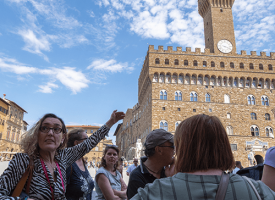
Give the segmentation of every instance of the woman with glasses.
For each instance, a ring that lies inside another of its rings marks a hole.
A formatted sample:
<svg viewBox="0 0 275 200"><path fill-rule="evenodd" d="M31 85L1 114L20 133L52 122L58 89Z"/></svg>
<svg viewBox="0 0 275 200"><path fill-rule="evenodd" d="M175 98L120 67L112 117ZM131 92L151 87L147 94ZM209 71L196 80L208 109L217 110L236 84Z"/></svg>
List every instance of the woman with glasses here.
<svg viewBox="0 0 275 200"><path fill-rule="evenodd" d="M96 192L97 194L96 199L101 200L116 200L125 199L127 198L126 193L127 187L120 173L117 169L118 165L118 160L119 150L117 146L115 145L107 145L104 151L100 167L97 172L95 178L95 186Z"/></svg>
<svg viewBox="0 0 275 200"><path fill-rule="evenodd" d="M67 177L67 183L66 196L67 200L77 200L82 199L91 200L92 198L92 193L94 186L94 182L85 164L84 158L82 157L76 161L70 166L68 167L66 171ZM83 142L88 139L88 136L84 129L73 129L68 133L68 137L67 148L75 146L82 143Z"/></svg>
<svg viewBox="0 0 275 200"><path fill-rule="evenodd" d="M18 153L14 155L8 167L0 177L0 200L8 199L12 200L19 199L29 200L33 199L54 200L63 200L67 198L65 196L67 179L65 170L75 162L80 159L97 145L101 140L107 136L110 129L117 121L124 118L125 114L122 112L113 111L110 118L105 124L86 140L79 144L69 148L65 148L67 141L67 133L65 124L62 119L53 114L46 114L27 132L23 135L20 143L23 153ZM34 168L22 190L17 188L20 184L18 184L23 175L27 170L28 166Z"/></svg>

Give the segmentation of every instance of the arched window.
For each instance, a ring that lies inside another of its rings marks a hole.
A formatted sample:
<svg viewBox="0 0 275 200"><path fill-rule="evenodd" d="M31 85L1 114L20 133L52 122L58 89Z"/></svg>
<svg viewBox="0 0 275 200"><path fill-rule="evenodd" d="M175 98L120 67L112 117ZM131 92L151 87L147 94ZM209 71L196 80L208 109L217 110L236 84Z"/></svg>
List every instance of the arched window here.
<svg viewBox="0 0 275 200"><path fill-rule="evenodd" d="M250 86L250 80L248 78L246 81L246 87L249 88Z"/></svg>
<svg viewBox="0 0 275 200"><path fill-rule="evenodd" d="M256 113L252 112L251 115L251 119L253 120L257 120L257 116Z"/></svg>
<svg viewBox="0 0 275 200"><path fill-rule="evenodd" d="M198 83L196 84L201 85L203 84L203 77L200 75L198 78Z"/></svg>
<svg viewBox="0 0 275 200"><path fill-rule="evenodd" d="M169 65L169 59L165 59L165 65Z"/></svg>
<svg viewBox="0 0 275 200"><path fill-rule="evenodd" d="M267 96L263 96L261 97L262 105L269 106L269 100Z"/></svg>
<svg viewBox="0 0 275 200"><path fill-rule="evenodd" d="M165 90L161 90L160 93L160 99L163 100L167 100L167 92Z"/></svg>
<svg viewBox="0 0 275 200"><path fill-rule="evenodd" d="M254 69L254 67L253 63L250 63L249 66L250 69Z"/></svg>
<svg viewBox="0 0 275 200"><path fill-rule="evenodd" d="M209 79L206 75L206 77L204 77L204 85L209 85Z"/></svg>
<svg viewBox="0 0 275 200"><path fill-rule="evenodd" d="M238 78L235 78L234 81L234 87L237 87L238 85Z"/></svg>
<svg viewBox="0 0 275 200"><path fill-rule="evenodd" d="M153 82L158 82L158 73L154 73Z"/></svg>
<svg viewBox="0 0 275 200"><path fill-rule="evenodd" d="M217 86L221 86L222 82L222 78L220 77L218 77L218 79Z"/></svg>
<svg viewBox="0 0 275 200"><path fill-rule="evenodd" d="M194 84L192 85L196 84L196 76L194 75L192 75L191 82L191 84Z"/></svg>
<svg viewBox="0 0 275 200"><path fill-rule="evenodd" d="M172 79L172 83L177 83L177 74L173 74Z"/></svg>
<svg viewBox="0 0 275 200"><path fill-rule="evenodd" d="M207 62L205 61L203 61L203 67L207 67Z"/></svg>
<svg viewBox="0 0 275 200"><path fill-rule="evenodd" d="M270 118L270 114L266 113L265 114L265 120L268 120L269 122Z"/></svg>
<svg viewBox="0 0 275 200"><path fill-rule="evenodd" d="M251 125L251 135L254 136L259 136L259 128L257 126L253 125L252 127Z"/></svg>
<svg viewBox="0 0 275 200"><path fill-rule="evenodd" d="M266 89L270 89L270 83L268 78L266 81L265 79L264 88Z"/></svg>
<svg viewBox="0 0 275 200"><path fill-rule="evenodd" d="M226 129L228 135L233 135L233 130L232 126L227 126Z"/></svg>
<svg viewBox="0 0 275 200"><path fill-rule="evenodd" d="M234 63L232 62L230 62L230 67L233 68L234 68Z"/></svg>
<svg viewBox="0 0 275 200"><path fill-rule="evenodd" d="M246 79L242 78L241 78L239 83L239 87L244 87L244 80Z"/></svg>
<svg viewBox="0 0 275 200"><path fill-rule="evenodd" d="M193 62L193 66L198 66L197 60L194 60Z"/></svg>
<svg viewBox="0 0 275 200"><path fill-rule="evenodd" d="M266 136L269 137L274 137L273 133L273 129L271 127L267 127L265 128L266 132Z"/></svg>
<svg viewBox="0 0 275 200"><path fill-rule="evenodd" d="M244 64L242 63L240 63L240 68L243 69L244 69Z"/></svg>
<svg viewBox="0 0 275 200"><path fill-rule="evenodd" d="M159 81L160 83L164 83L165 76L162 72L160 75Z"/></svg>
<svg viewBox="0 0 275 200"><path fill-rule="evenodd" d="M215 67L215 62L213 61L211 61L211 67Z"/></svg>
<svg viewBox="0 0 275 200"><path fill-rule="evenodd" d="M231 119L231 114L229 113L227 113L227 118L230 119Z"/></svg>
<svg viewBox="0 0 275 200"><path fill-rule="evenodd" d="M211 98L210 94L207 93L205 96L205 101L207 102L211 102Z"/></svg>
<svg viewBox="0 0 275 200"><path fill-rule="evenodd" d="M178 80L179 85L180 84L183 84L183 76L184 75L180 74Z"/></svg>
<svg viewBox="0 0 275 200"><path fill-rule="evenodd" d="M273 66L270 64L269 63L268 68L271 72L273 70Z"/></svg>
<svg viewBox="0 0 275 200"><path fill-rule="evenodd" d="M248 105L255 105L255 97L252 95L248 95L247 100L248 98Z"/></svg>
<svg viewBox="0 0 275 200"><path fill-rule="evenodd" d="M230 103L230 96L227 94L225 94L224 97L224 103Z"/></svg>
<svg viewBox="0 0 275 200"><path fill-rule="evenodd" d="M156 58L155 60L155 64L160 64L160 62L159 58Z"/></svg>
<svg viewBox="0 0 275 200"><path fill-rule="evenodd" d="M220 67L223 68L225 67L224 62L220 62Z"/></svg>
<svg viewBox="0 0 275 200"><path fill-rule="evenodd" d="M188 60L184 60L184 66L188 66Z"/></svg>
<svg viewBox="0 0 275 200"><path fill-rule="evenodd" d="M211 86L215 86L215 77L212 76L210 79L210 84Z"/></svg>
<svg viewBox="0 0 275 200"><path fill-rule="evenodd" d="M233 78L231 76L229 79L228 86L232 87L233 85Z"/></svg>
<svg viewBox="0 0 275 200"><path fill-rule="evenodd" d="M261 64L259 64L259 70L263 70L263 65Z"/></svg>
<svg viewBox="0 0 275 200"><path fill-rule="evenodd" d="M182 99L182 93L180 91L176 91L175 94L175 100L177 101L181 101Z"/></svg>
<svg viewBox="0 0 275 200"><path fill-rule="evenodd" d="M165 82L167 83L171 83L171 76L169 72L167 75L166 73L166 78Z"/></svg>
<svg viewBox="0 0 275 200"><path fill-rule="evenodd" d="M257 79L255 78L253 78L252 84L253 88L256 88L257 84Z"/></svg>
<svg viewBox="0 0 275 200"><path fill-rule="evenodd" d="M190 95L190 101L198 102L197 101L197 93L195 92L191 92Z"/></svg>
<svg viewBox="0 0 275 200"><path fill-rule="evenodd" d="M163 121L160 122L160 129L164 129L164 130L168 131L168 123L167 122L163 120Z"/></svg>
<svg viewBox="0 0 275 200"><path fill-rule="evenodd" d="M190 84L190 76L187 74L185 77L185 84Z"/></svg>
<svg viewBox="0 0 275 200"><path fill-rule="evenodd" d="M175 58L174 65L179 65L179 61L180 60L176 59Z"/></svg>

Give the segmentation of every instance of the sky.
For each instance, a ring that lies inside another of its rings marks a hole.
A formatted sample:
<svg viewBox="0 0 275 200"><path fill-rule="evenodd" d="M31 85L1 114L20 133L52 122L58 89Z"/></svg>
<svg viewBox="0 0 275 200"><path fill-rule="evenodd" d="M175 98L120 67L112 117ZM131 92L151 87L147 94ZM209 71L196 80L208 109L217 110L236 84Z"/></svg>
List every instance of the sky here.
<svg viewBox="0 0 275 200"><path fill-rule="evenodd" d="M160 44L167 50L167 46L180 47L191 47L193 52L196 47L204 49L204 34L203 19L198 13L197 0L66 0L0 0L0 96L7 94L6 98L15 102L27 111L23 119L29 123L29 128L46 113L54 113L63 119L67 125L102 125L108 120L113 110L126 111L138 102L138 80L149 45L154 45L156 50ZM275 51L275 0L235 0L233 11L235 34L238 54L241 50L254 51L259 55L261 51L266 51L268 56ZM115 142L114 134L117 124L110 131L110 137Z"/></svg>

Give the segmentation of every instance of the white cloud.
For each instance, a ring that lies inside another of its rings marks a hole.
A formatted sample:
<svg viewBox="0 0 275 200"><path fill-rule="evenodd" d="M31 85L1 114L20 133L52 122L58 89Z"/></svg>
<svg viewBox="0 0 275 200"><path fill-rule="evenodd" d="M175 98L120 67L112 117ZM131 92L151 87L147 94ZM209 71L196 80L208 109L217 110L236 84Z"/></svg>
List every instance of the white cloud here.
<svg viewBox="0 0 275 200"><path fill-rule="evenodd" d="M53 83L54 81L58 81L65 86L71 90L73 94L79 93L82 89L87 88L90 82L87 78L84 73L71 67L55 68L51 68L41 69L33 67L30 67L18 62L14 59L4 57L0 58L0 69L7 72L11 72L20 75L36 74L37 75L46 75L51 81L49 82L45 85L40 85L39 87L39 91L45 93L51 93L53 88L58 88L58 85ZM20 77L21 80L23 80L23 77Z"/></svg>
<svg viewBox="0 0 275 200"><path fill-rule="evenodd" d="M27 66L23 64L18 62L14 59L3 57L4 58L0 58L0 69L2 69L4 71L11 72L17 74L22 74L37 73L38 70L36 68Z"/></svg>
<svg viewBox="0 0 275 200"><path fill-rule="evenodd" d="M41 88L37 91L44 93L52 93L53 92L52 88L58 88L58 85L55 84L51 82L49 82L45 85L40 85L37 87Z"/></svg>
<svg viewBox="0 0 275 200"><path fill-rule="evenodd" d="M94 12L91 10L87 11L87 13L88 13L90 17L94 18L95 16Z"/></svg>
<svg viewBox="0 0 275 200"><path fill-rule="evenodd" d="M92 69L96 71L111 72L116 73L114 72L119 72L126 71L130 73L135 68L128 66L128 63L117 63L117 61L113 59L109 60L100 59L93 61L91 64L87 69Z"/></svg>
<svg viewBox="0 0 275 200"><path fill-rule="evenodd" d="M42 50L45 51L50 51L50 44L49 39L53 38L53 37L45 35L40 35L40 38L38 38L34 32L32 30L28 29L29 30L20 30L19 29L18 34L21 35L26 44L24 48L23 49L32 53L37 54L41 56L47 61L48 61L48 57L41 52Z"/></svg>

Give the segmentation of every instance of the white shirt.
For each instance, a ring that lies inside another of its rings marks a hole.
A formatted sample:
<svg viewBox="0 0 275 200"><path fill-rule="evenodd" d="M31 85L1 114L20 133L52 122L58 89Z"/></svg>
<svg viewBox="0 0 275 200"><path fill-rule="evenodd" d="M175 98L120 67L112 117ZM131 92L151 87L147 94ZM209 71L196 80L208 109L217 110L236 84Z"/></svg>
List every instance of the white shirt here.
<svg viewBox="0 0 275 200"><path fill-rule="evenodd" d="M231 172L234 174L235 174L241 169L237 167Z"/></svg>
<svg viewBox="0 0 275 200"><path fill-rule="evenodd" d="M133 164L129 166L126 172L128 172L130 175L132 171L137 167L139 166L137 165L136 167L135 164Z"/></svg>

